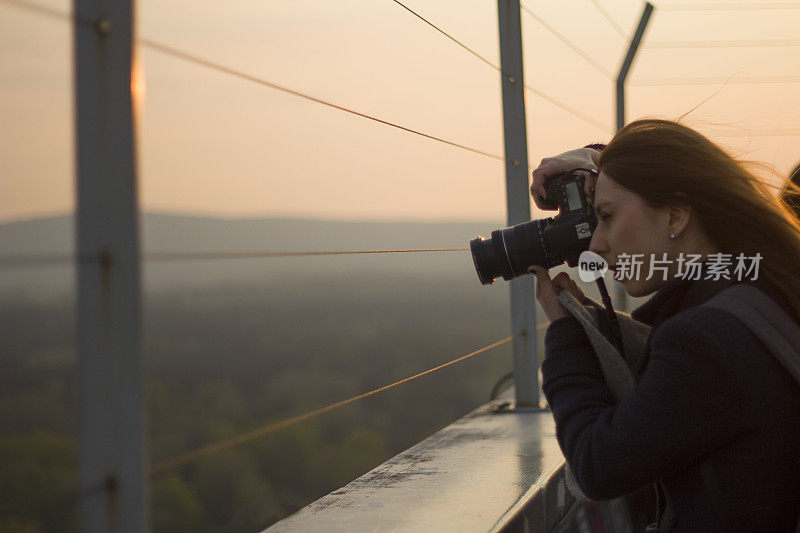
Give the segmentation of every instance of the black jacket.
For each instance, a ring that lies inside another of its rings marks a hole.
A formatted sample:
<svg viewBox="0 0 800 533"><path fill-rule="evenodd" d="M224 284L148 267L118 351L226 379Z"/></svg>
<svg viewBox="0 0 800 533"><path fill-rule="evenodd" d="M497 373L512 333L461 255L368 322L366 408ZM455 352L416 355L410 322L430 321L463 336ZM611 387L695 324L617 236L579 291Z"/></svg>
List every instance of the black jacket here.
<svg viewBox="0 0 800 533"><path fill-rule="evenodd" d="M700 474L699 465L710 460L726 507L735 514L726 518L743 531L793 532L800 513L800 386L744 325L723 310L698 307L732 282L676 279L665 284L648 302L632 313L633 318L653 326L636 378L639 382L633 395L616 405L584 331L573 317L558 319L548 329L545 340L546 358L542 366L543 389L555 417L558 441L580 486L590 498L601 500L622 496L658 480L665 491L671 524L661 524L676 532L702 532L727 531ZM788 302L764 280L753 282L788 310Z"/></svg>

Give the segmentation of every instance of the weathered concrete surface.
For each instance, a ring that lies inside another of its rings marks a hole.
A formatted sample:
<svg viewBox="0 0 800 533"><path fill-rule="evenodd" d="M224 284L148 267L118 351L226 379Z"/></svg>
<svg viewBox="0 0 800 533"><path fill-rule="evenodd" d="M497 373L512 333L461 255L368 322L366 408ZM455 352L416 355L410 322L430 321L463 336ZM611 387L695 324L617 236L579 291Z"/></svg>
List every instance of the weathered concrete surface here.
<svg viewBox="0 0 800 533"><path fill-rule="evenodd" d="M496 414L491 411L498 402L483 406L345 486L320 499L269 528L270 533L289 531L313 532L318 531L441 531L478 532L497 531L505 528L535 531L551 530L575 501L566 489L563 477L563 457L557 444L553 419L550 411Z"/></svg>

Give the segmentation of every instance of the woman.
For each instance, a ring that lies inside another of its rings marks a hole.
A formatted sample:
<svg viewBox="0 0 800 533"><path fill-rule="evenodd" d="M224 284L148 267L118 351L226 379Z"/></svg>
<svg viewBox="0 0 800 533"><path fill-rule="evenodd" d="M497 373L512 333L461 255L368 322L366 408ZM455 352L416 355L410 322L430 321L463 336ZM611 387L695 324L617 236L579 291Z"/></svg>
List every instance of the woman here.
<svg viewBox="0 0 800 533"><path fill-rule="evenodd" d="M641 120L624 127L601 152L588 147L545 160L534 173L533 196L539 202L544 195L543 182L547 177L576 167L600 170L595 184L587 179L587 192L593 192L598 223L589 246L614 268L625 254L644 254L640 277L620 281L631 296L655 295L631 316L653 327L637 375L636 391L617 405L613 400L585 333L554 296L564 288L581 297L576 285L564 272L551 280L547 272L536 266L537 298L551 321L546 336L542 386L555 418L558 441L581 489L591 498L601 500L623 496L656 481L667 502L659 523L663 531L794 531L800 511L800 386L745 326L723 310L699 306L737 280L732 266L722 275L709 276L712 254L761 256L758 274L746 280L771 296L796 322L800 317L800 228L797 220L746 167L697 132L671 121ZM698 254L708 261L699 280L679 276L681 254ZM668 265L666 271L645 279L653 258Z"/></svg>

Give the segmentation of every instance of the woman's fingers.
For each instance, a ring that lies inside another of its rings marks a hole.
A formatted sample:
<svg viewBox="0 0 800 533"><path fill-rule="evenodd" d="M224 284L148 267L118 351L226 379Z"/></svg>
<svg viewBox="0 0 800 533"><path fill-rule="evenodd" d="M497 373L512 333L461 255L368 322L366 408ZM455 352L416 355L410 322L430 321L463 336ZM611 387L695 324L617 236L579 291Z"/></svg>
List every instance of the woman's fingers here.
<svg viewBox="0 0 800 533"><path fill-rule="evenodd" d="M528 271L534 273L536 278L536 298L539 303L550 320L553 321L569 315L566 310L557 298L557 294L565 288L572 291L572 281L566 273L561 273L557 275L555 279L551 279L548 270L534 265L528 268Z"/></svg>
<svg viewBox="0 0 800 533"><path fill-rule="evenodd" d="M536 205L541 209L545 209L546 191L544 185L548 178L575 169L596 169L598 162L594 160L599 157L599 152L588 147L568 151L556 156L542 159L538 167L532 173L532 182L530 191ZM588 176L584 185L584 190L587 196L592 197L596 179L596 176Z"/></svg>
<svg viewBox="0 0 800 533"><path fill-rule="evenodd" d="M548 273L547 278L550 282L550 289L553 295L558 295L563 289L568 291L579 300L583 300L584 296L583 292L574 280L565 272L558 273L551 281Z"/></svg>
<svg viewBox="0 0 800 533"><path fill-rule="evenodd" d="M562 272L556 276L553 280L554 285L558 288L557 292L563 290L567 290L579 300L583 300L585 296L584 296L583 292L574 280L566 273Z"/></svg>
<svg viewBox="0 0 800 533"><path fill-rule="evenodd" d="M593 199L594 196L595 186L597 180L597 176L589 173L585 173L584 191L587 197Z"/></svg>
<svg viewBox="0 0 800 533"><path fill-rule="evenodd" d="M544 299L555 298L560 291L566 289L572 292L574 283L565 272L559 273L556 277L551 279L549 271L539 266L529 268L530 272L534 273L536 280L536 285L537 299L541 300Z"/></svg>
<svg viewBox="0 0 800 533"><path fill-rule="evenodd" d="M543 158L540 164L532 173L532 183L530 188L533 199L536 204L540 209L544 209L544 202L546 198L546 193L544 185L547 179L564 171L562 168L565 164L556 157Z"/></svg>
<svg viewBox="0 0 800 533"><path fill-rule="evenodd" d="M545 201L546 193L544 185L547 176L539 167L532 172L532 183L530 189L531 194L537 207L542 209Z"/></svg>
<svg viewBox="0 0 800 533"><path fill-rule="evenodd" d="M539 266L535 266L528 267L528 271L534 274L536 279L536 297L539 302L542 303L544 299L552 293L552 282L547 270Z"/></svg>
<svg viewBox="0 0 800 533"><path fill-rule="evenodd" d="M560 289L564 289L571 290L572 286L572 281L570 277L564 272L560 272L553 280L553 284Z"/></svg>
<svg viewBox="0 0 800 533"><path fill-rule="evenodd" d="M555 293L557 294L564 290L566 290L576 298L581 299L582 295L582 291L578 287L576 283L571 279L567 273L561 271L553 280L553 284L555 288Z"/></svg>

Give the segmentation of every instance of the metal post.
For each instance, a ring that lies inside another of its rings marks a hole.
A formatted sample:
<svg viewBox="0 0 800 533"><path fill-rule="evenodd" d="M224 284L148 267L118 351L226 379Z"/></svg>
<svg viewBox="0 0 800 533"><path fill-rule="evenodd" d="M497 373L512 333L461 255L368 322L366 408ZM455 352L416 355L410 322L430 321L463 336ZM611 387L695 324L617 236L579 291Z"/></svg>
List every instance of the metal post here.
<svg viewBox="0 0 800 533"><path fill-rule="evenodd" d="M630 42L626 56L621 66L617 77L616 86L616 118L617 132L625 126L625 82L631 65L635 57L640 43L654 7L652 3L646 2L636 31Z"/></svg>
<svg viewBox="0 0 800 533"><path fill-rule="evenodd" d="M142 532L148 529L145 490L144 420L140 344L140 288L134 120L131 87L134 25L132 0L74 0L74 65L76 116L77 208L78 340L81 395L80 472L82 528L88 532Z"/></svg>
<svg viewBox="0 0 800 533"><path fill-rule="evenodd" d="M507 206L507 225L513 225L531 220L528 184L528 162L524 94L520 8L518 0L498 0L498 13L500 44L502 93L506 166ZM514 334L513 347L516 407L539 407L538 359L537 353L534 286L532 276L525 275L511 280L510 289L512 334Z"/></svg>
<svg viewBox="0 0 800 533"><path fill-rule="evenodd" d="M618 131L624 127L625 123L625 83L631 65L636 55L640 43L654 8L653 4L646 2L636 31L629 44L628 51L619 71L616 82L616 130ZM621 284L615 281L615 288L614 292L615 300L614 304L617 309L621 310L625 310L627 306L627 296Z"/></svg>

